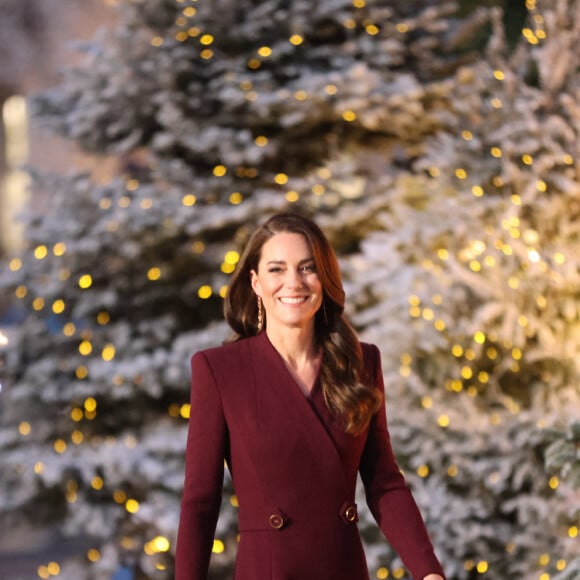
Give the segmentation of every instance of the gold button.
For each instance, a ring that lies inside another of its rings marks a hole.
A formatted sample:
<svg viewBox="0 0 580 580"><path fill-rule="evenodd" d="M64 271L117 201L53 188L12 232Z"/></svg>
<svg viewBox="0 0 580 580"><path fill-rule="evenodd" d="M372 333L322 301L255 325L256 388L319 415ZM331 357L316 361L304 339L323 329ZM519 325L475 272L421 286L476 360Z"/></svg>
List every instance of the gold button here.
<svg viewBox="0 0 580 580"><path fill-rule="evenodd" d="M355 506L350 506L346 508L344 515L345 515L345 519L349 522L355 522L357 518L357 511Z"/></svg>
<svg viewBox="0 0 580 580"><path fill-rule="evenodd" d="M269 522L271 527L275 529L281 529L284 525L284 518L278 514L271 514L269 518Z"/></svg>

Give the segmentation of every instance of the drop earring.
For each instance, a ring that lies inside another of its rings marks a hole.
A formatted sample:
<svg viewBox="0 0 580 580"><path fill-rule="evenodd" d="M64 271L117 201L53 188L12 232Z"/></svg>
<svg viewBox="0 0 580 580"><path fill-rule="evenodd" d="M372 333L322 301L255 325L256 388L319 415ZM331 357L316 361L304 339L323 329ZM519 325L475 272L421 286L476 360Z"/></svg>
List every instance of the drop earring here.
<svg viewBox="0 0 580 580"><path fill-rule="evenodd" d="M257 329L258 333L262 331L264 319L262 301L260 297L258 295L257 300Z"/></svg>

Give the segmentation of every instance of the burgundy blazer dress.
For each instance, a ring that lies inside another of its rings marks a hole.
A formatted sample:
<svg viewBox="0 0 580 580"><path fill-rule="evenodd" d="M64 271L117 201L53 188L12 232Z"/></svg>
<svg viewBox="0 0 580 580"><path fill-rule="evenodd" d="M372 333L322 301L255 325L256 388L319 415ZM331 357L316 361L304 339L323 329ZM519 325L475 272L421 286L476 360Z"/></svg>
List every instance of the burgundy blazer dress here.
<svg viewBox="0 0 580 580"><path fill-rule="evenodd" d="M197 353L192 358L191 410L187 444L185 478L176 550L176 580L206 580L221 499L225 459L231 473L239 505L239 542L234 575L234 580L370 580L358 530L355 500L356 474L360 471L370 509L379 526L416 580L430 573L443 574L415 502L396 463L390 443L384 406L374 417L368 429L359 436L347 435L326 408L320 385L316 384L309 396L305 395L288 370L283 360L264 333ZM379 352L376 346L363 344L365 378L379 389L384 390Z"/></svg>

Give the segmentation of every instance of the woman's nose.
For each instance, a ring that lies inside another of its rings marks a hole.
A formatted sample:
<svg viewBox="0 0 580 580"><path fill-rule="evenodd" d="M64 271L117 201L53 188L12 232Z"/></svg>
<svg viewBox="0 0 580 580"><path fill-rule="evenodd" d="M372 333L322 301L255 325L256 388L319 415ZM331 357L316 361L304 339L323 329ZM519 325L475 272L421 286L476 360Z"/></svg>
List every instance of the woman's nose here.
<svg viewBox="0 0 580 580"><path fill-rule="evenodd" d="M287 272L286 281L286 285L291 288L302 287L304 284L302 272L298 270L293 270L289 269Z"/></svg>

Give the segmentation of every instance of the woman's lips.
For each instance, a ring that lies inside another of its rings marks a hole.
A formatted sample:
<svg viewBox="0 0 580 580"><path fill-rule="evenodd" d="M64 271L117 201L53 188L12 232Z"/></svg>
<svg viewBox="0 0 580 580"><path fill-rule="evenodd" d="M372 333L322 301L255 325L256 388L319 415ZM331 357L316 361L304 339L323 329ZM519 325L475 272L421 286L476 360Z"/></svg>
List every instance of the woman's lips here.
<svg viewBox="0 0 580 580"><path fill-rule="evenodd" d="M308 300L308 296L301 296L297 297L280 297L278 300L284 304L299 304L307 301Z"/></svg>

